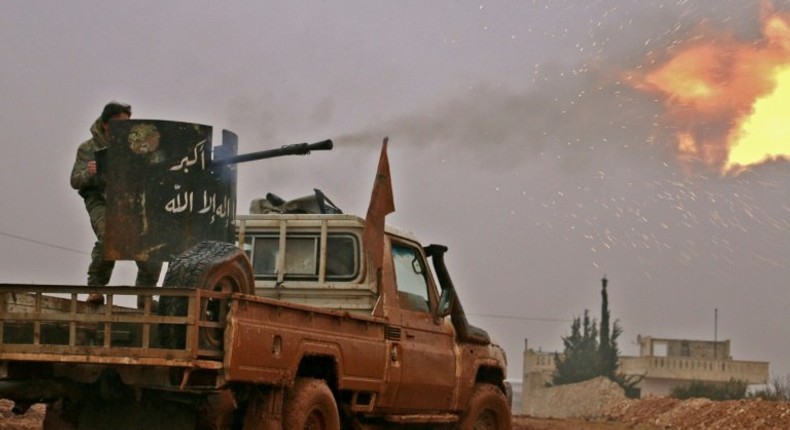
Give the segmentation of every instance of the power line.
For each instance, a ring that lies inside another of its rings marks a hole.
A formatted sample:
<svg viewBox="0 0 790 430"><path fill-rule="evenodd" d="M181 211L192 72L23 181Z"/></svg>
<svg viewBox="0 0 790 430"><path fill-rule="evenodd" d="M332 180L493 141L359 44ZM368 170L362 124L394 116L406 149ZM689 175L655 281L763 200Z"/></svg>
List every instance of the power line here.
<svg viewBox="0 0 790 430"><path fill-rule="evenodd" d="M468 313L468 315L472 316L495 319L503 319L529 321L561 323L569 323L570 321L564 319L554 318L529 317L506 315L482 314L474 313ZM86 255L91 254L84 251L58 245L22 236L12 234L0 231L0 235L18 240L36 244L52 248Z"/></svg>
<svg viewBox="0 0 790 430"><path fill-rule="evenodd" d="M468 315L473 316L496 319L509 319L513 320L536 321L542 322L565 323L570 323L571 321L563 319L555 318L526 317L518 316L504 315L482 314L469 313Z"/></svg>
<svg viewBox="0 0 790 430"><path fill-rule="evenodd" d="M44 246L76 253L87 255L91 254L84 251L58 245L34 239L22 236L12 234L4 232L0 232L0 236L3 236L26 242L33 243Z"/></svg>

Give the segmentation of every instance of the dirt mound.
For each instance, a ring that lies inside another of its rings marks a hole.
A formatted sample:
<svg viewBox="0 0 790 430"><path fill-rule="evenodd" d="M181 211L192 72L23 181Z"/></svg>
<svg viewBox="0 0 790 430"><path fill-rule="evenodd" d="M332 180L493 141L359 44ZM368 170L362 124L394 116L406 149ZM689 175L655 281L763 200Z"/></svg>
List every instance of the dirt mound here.
<svg viewBox="0 0 790 430"><path fill-rule="evenodd" d="M763 401L755 399L732 401L713 401L706 399L697 399L681 400L669 398L648 398L639 400L628 400L617 403L605 412L604 419L628 424L652 424L668 429L699 429L712 430L735 429L790 429L790 403L784 402Z"/></svg>
<svg viewBox="0 0 790 430"><path fill-rule="evenodd" d="M14 404L12 401L0 399L0 430L36 430L41 429L46 407L42 404L36 404L29 408L24 414L18 415L12 411Z"/></svg>

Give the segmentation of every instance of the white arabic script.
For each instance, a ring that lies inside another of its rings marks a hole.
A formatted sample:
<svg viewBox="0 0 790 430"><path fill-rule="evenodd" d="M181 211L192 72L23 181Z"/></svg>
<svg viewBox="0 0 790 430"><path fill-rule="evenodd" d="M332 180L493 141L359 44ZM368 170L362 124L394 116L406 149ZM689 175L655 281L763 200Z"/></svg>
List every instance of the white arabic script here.
<svg viewBox="0 0 790 430"><path fill-rule="evenodd" d="M193 154L188 155L183 158L179 163L169 168L172 171L177 171L182 170L186 173L188 172L188 168L194 165L199 163L202 170L205 170L205 153L204 148L207 141L205 138L204 140L196 144L194 148Z"/></svg>

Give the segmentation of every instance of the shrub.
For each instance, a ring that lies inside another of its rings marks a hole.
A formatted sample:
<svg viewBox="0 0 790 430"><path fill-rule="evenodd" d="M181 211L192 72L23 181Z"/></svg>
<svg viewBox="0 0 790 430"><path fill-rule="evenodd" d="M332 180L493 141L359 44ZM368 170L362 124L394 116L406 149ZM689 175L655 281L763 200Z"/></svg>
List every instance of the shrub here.
<svg viewBox="0 0 790 430"><path fill-rule="evenodd" d="M781 401L790 401L790 375L785 375L784 378L774 377L771 382L766 388L750 394L749 397L754 398L759 398L764 400Z"/></svg>
<svg viewBox="0 0 790 430"><path fill-rule="evenodd" d="M726 400L736 400L745 398L748 386L747 382L739 380L732 379L725 383L716 383L697 381L693 381L688 384L675 387L670 391L670 396L678 399L701 398L706 398L717 401Z"/></svg>

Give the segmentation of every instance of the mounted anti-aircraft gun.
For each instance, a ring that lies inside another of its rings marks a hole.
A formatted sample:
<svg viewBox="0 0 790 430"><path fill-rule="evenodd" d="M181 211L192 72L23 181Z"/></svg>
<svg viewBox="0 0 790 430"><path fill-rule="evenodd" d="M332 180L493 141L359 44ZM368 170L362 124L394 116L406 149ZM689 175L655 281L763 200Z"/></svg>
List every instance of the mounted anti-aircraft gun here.
<svg viewBox="0 0 790 430"><path fill-rule="evenodd" d="M331 150L333 147L333 142L329 139L314 143L302 143L285 145L279 148L232 156L220 155L223 157L212 161L217 165L235 164L245 162L271 158L289 155L307 155L316 150ZM231 133L226 130L223 130L223 133ZM233 139L237 138L233 134Z"/></svg>
<svg viewBox="0 0 790 430"><path fill-rule="evenodd" d="M168 261L196 244L205 241L233 242L234 234L233 222L236 211L236 164L251 161L290 155L305 155L316 150L331 150L333 145L332 140L288 145L279 148L237 155L238 139L234 133L223 129L221 145L212 148L212 127L198 124L157 120L112 121L110 130L111 138L106 153L99 158L99 171L106 184L107 201L105 255L108 260Z"/></svg>

